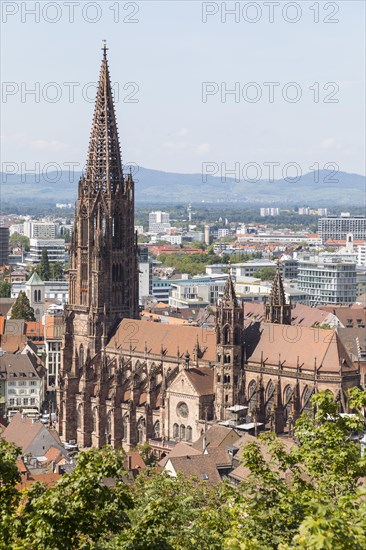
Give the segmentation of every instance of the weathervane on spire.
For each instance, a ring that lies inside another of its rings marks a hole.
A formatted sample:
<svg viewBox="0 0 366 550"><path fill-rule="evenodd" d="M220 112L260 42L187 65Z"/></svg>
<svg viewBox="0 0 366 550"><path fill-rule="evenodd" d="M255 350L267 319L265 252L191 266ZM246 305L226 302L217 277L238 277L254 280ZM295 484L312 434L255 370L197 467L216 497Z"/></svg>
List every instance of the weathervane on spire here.
<svg viewBox="0 0 366 550"><path fill-rule="evenodd" d="M107 48L107 42L104 38L103 42L102 51L103 49L103 54L104 58L106 58L107 52L107 50L110 48Z"/></svg>

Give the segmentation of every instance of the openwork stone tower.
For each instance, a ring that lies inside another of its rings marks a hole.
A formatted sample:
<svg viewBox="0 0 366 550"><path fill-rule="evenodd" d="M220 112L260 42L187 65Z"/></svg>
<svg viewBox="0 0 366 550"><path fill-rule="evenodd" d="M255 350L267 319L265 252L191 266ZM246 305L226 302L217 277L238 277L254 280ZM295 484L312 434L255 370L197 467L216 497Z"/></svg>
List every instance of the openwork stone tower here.
<svg viewBox="0 0 366 550"><path fill-rule="evenodd" d="M138 318L138 286L137 247L134 229L134 183L131 173L126 176L123 172L118 134L107 57L107 49L104 44L102 62L86 168L79 182L74 228L71 242L69 280L69 304L66 314L66 329L63 358L58 395L59 429L62 439L76 439L76 422L75 397L79 390L79 381L85 367L94 364L95 377L99 374L98 365L101 351L122 318Z"/></svg>

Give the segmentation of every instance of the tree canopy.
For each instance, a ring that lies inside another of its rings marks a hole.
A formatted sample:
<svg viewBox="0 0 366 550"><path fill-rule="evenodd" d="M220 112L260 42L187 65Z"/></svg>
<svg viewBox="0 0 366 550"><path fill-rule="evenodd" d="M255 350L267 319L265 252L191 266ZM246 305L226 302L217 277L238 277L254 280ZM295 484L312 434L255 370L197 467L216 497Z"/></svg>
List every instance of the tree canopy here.
<svg viewBox="0 0 366 550"><path fill-rule="evenodd" d="M23 319L27 321L35 321L34 310L30 305L29 299L26 294L22 291L20 291L18 296L16 300L11 309L11 319Z"/></svg>
<svg viewBox="0 0 366 550"><path fill-rule="evenodd" d="M36 270L38 274L43 281L47 281L51 280L51 270L48 255L47 249L43 247L42 251L41 260L39 264L37 265Z"/></svg>
<svg viewBox="0 0 366 550"><path fill-rule="evenodd" d="M10 237L9 241L11 246L13 247L17 247L21 248L26 251L29 251L30 247L30 241L28 237L24 235L19 234L18 232L14 232Z"/></svg>
<svg viewBox="0 0 366 550"><path fill-rule="evenodd" d="M366 546L366 489L360 480L366 476L366 459L362 457L356 435L365 428L366 392L357 389L350 392L351 402L355 415L340 416L331 391L320 392L312 398L313 414L304 413L294 426L296 443L290 447L284 440L268 432L244 446L241 462L248 472L246 480L235 487L225 481L216 487L179 475L175 478L149 467L131 484L124 469L124 454L122 450L104 449L83 451L78 455L76 468L50 489L36 483L24 491L17 491L15 486L19 478L14 463L19 450L0 440L0 548L14 550L25 549L54 550L58 549L187 550L194 548L206 550L288 550L292 549L333 550L363 550Z"/></svg>
<svg viewBox="0 0 366 550"><path fill-rule="evenodd" d="M1 281L0 284L0 298L7 298L11 296L11 286L10 282L6 281Z"/></svg>

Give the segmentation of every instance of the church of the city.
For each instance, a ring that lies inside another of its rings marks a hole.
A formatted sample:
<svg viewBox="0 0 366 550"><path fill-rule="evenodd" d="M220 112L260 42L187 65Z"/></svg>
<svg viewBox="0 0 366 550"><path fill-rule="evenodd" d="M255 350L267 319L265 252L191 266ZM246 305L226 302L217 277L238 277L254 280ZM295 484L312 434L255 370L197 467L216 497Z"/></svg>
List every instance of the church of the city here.
<svg viewBox="0 0 366 550"><path fill-rule="evenodd" d="M123 173L119 140L106 51L104 46L100 77L86 167L79 184L74 227L70 251L69 294L62 362L57 391L58 430L62 441L76 440L83 447L110 445L128 449L148 440L194 441L213 423L227 420L230 407L246 404L248 414L255 423L269 424L279 433L283 432L309 404L312 393L327 388L333 391L343 409L347 408L346 389L359 383L358 365L353 363L334 331L291 326L291 305L286 303L281 277L278 268L266 312L266 322L244 326L244 312L236 297L233 283L229 275L222 298L216 309L216 328L210 329L139 321L137 247L134 229L134 183L132 175Z"/></svg>

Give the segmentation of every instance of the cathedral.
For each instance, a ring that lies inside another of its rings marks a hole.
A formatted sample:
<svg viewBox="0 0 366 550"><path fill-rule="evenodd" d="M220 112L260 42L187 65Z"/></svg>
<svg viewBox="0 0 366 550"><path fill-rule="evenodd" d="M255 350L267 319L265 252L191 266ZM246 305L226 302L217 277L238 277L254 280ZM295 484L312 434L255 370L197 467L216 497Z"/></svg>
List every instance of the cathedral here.
<svg viewBox="0 0 366 550"><path fill-rule="evenodd" d="M131 174L123 171L106 48L104 49L86 168L80 180L70 252L69 287L69 302L66 313L62 360L57 389L57 428L62 441L75 440L80 447L122 446L127 450L148 441L154 446L154 442L196 441L212 423L227 423L235 410L247 411L243 423L270 427L278 433L289 431L297 417L309 407L311 394L322 389L331 389L343 410L347 409L347 389L359 383L358 365L354 364L333 330L291 326L291 304L287 304L278 265L270 297L265 309L265 322L244 324L243 305L238 302L232 279L228 276L222 298L217 305L215 329L160 324L139 320L138 295L137 239L134 230L134 182Z"/></svg>

